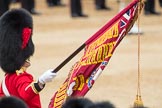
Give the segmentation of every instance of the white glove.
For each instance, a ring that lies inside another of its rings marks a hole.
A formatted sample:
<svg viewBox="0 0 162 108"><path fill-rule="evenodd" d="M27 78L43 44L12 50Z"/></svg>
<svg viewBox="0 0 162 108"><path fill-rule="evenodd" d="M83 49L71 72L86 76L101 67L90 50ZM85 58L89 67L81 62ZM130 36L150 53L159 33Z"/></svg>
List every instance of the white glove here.
<svg viewBox="0 0 162 108"><path fill-rule="evenodd" d="M41 75L38 80L41 84L46 84L47 82L51 82L54 77L56 77L57 73L52 72L53 70L54 69L50 69L48 70Z"/></svg>

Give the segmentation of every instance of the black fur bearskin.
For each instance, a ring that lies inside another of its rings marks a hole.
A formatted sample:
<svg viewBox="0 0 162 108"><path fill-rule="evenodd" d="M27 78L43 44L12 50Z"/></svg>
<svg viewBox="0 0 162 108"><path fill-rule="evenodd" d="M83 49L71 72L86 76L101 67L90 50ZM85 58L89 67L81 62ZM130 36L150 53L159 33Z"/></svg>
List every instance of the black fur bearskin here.
<svg viewBox="0 0 162 108"><path fill-rule="evenodd" d="M34 54L34 45L32 40L32 36L31 35L30 37L27 45L23 50L22 47L22 32L23 28L29 27L33 32L33 20L30 14L30 13L23 9L12 9L3 14L0 18L0 65L2 69L5 73L13 73L17 70L19 70L26 60L27 59ZM32 35L32 33L30 34Z"/></svg>

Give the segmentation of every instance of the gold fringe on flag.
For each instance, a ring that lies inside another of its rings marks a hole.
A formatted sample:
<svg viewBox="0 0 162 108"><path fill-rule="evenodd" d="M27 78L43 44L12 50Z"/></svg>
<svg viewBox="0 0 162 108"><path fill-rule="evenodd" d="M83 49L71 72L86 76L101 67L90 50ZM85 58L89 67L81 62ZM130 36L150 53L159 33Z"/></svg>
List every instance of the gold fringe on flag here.
<svg viewBox="0 0 162 108"><path fill-rule="evenodd" d="M136 108L143 107L143 104L142 99L140 95L136 95L136 98L134 104L134 108Z"/></svg>

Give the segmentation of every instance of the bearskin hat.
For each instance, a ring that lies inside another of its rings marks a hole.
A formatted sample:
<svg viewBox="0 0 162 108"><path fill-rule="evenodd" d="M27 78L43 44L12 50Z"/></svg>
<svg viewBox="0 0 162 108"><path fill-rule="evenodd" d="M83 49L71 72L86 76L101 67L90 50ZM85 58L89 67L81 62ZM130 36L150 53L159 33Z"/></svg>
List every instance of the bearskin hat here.
<svg viewBox="0 0 162 108"><path fill-rule="evenodd" d="M68 97L62 106L62 108L88 108L93 105L93 102L87 98L79 97Z"/></svg>
<svg viewBox="0 0 162 108"><path fill-rule="evenodd" d="M19 70L28 58L33 55L34 51L34 45L32 39L33 24L33 20L30 14L30 13L23 9L12 9L3 14L0 18L0 65L2 69L5 73L13 73L17 70Z"/></svg>
<svg viewBox="0 0 162 108"><path fill-rule="evenodd" d="M28 108L26 103L21 99L17 97L13 96L4 96L0 98L0 104L1 108Z"/></svg>

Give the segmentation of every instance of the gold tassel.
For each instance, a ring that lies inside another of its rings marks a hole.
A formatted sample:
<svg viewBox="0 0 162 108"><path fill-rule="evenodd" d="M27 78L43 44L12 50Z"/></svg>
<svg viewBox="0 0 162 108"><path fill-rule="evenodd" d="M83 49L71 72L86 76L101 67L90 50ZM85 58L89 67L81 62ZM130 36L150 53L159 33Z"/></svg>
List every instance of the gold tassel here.
<svg viewBox="0 0 162 108"><path fill-rule="evenodd" d="M142 99L140 95L136 95L136 98L134 104L134 108L136 108L143 107L143 104Z"/></svg>

